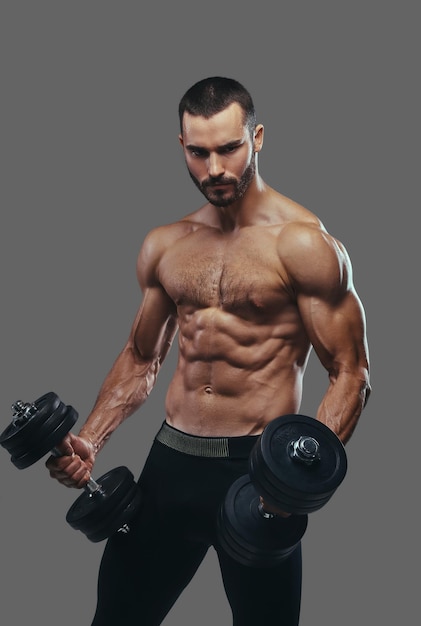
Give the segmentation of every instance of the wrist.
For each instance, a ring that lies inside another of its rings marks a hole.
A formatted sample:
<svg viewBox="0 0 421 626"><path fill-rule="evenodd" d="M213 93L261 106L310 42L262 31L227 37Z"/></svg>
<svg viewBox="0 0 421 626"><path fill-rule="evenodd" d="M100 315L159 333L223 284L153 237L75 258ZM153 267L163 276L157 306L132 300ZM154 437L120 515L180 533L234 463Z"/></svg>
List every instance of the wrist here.
<svg viewBox="0 0 421 626"><path fill-rule="evenodd" d="M100 450L103 444L100 440L98 436L94 431L82 428L78 436L87 444L91 451L91 452L95 458Z"/></svg>

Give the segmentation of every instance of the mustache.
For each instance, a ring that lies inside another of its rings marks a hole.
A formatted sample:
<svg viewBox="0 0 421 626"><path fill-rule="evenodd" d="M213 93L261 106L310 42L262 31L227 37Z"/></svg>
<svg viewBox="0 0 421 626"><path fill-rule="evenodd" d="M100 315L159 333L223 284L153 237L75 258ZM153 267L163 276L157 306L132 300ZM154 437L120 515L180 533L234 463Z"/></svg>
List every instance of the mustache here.
<svg viewBox="0 0 421 626"><path fill-rule="evenodd" d="M212 187L216 185L223 184L229 184L236 183L236 180L232 178L226 178L222 177L220 178L210 178L202 182L202 186L203 188Z"/></svg>

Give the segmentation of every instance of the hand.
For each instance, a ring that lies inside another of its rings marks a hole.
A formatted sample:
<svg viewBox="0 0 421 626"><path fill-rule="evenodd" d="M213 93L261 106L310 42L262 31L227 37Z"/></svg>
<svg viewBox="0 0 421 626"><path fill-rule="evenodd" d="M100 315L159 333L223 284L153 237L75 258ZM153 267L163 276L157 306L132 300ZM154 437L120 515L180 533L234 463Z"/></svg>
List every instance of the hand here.
<svg viewBox="0 0 421 626"><path fill-rule="evenodd" d="M57 480L66 487L79 489L84 487L89 480L95 459L95 453L93 444L87 440L75 435L68 433L61 443L56 446L56 450L63 456L50 456L46 462L46 466L49 471L51 477Z"/></svg>
<svg viewBox="0 0 421 626"><path fill-rule="evenodd" d="M292 514L281 510L274 506L265 502L263 498L260 495L260 502L265 512L273 514L279 517L286 518L288 517Z"/></svg>

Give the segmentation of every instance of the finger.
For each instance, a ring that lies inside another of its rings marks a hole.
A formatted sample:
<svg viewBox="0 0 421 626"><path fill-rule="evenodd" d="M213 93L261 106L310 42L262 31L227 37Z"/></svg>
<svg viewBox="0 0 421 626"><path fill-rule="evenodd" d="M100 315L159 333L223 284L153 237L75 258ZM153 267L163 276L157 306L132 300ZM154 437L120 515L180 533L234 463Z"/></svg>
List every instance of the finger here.
<svg viewBox="0 0 421 626"><path fill-rule="evenodd" d="M49 457L48 458L45 464L46 466L51 472L55 472L63 470L69 466L74 460L76 455L73 451L70 455L60 455L54 454Z"/></svg>
<svg viewBox="0 0 421 626"><path fill-rule="evenodd" d="M72 477L67 477L60 479L60 483L68 488L72 488L81 489L85 487L90 477L90 473L85 469L80 473L72 475Z"/></svg>
<svg viewBox="0 0 421 626"><path fill-rule="evenodd" d="M73 477L76 476L78 481L86 474L87 470L86 465L81 460L79 456L73 453L71 456L65 456L57 458L55 457L50 457L46 464L50 472L50 476L62 482L71 480L70 481L74 482Z"/></svg>
<svg viewBox="0 0 421 626"><path fill-rule="evenodd" d="M90 473L84 464L79 469L75 471L72 475L73 486L77 488L81 488L85 487L90 478Z"/></svg>
<svg viewBox="0 0 421 626"><path fill-rule="evenodd" d="M264 510L269 513L271 513L283 518L287 518L290 517L291 513L282 510L272 505L266 503L264 499L260 496L260 501Z"/></svg>
<svg viewBox="0 0 421 626"><path fill-rule="evenodd" d="M60 443L55 446L54 451L54 456L70 456L74 455L74 449L70 443L70 439L67 435Z"/></svg>

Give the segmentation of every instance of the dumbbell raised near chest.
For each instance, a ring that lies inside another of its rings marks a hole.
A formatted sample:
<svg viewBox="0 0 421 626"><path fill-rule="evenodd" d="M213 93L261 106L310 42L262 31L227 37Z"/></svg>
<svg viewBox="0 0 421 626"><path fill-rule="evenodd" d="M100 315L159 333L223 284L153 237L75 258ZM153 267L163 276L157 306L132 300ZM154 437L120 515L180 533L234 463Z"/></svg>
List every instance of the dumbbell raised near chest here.
<svg viewBox="0 0 421 626"><path fill-rule="evenodd" d="M116 532L128 533L130 529L130 522L141 508L142 502L142 495L130 469L121 465L103 475L96 481L90 478L84 488L84 492L78 497L68 511L65 519L71 527L82 532L93 542L102 541ZM49 453L60 456L56 446L61 442L77 420L78 414L72 406L65 405L55 393L49 392L32 403L16 402L12 405L13 417L12 421L0 435L0 445L10 453L12 463L19 469L25 469Z"/></svg>
<svg viewBox="0 0 421 626"><path fill-rule="evenodd" d="M296 549L306 530L308 523L308 514L318 510L328 502L344 478L347 470L347 458L343 444L332 430L316 419L304 415L288 414L277 418L268 424L254 446L249 458L248 474L241 477L232 484L227 493L218 515L218 534L221 545L229 555L242 564L257 567L275 566L286 558ZM264 510L265 505L288 514L284 516Z"/></svg>

